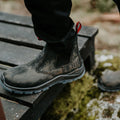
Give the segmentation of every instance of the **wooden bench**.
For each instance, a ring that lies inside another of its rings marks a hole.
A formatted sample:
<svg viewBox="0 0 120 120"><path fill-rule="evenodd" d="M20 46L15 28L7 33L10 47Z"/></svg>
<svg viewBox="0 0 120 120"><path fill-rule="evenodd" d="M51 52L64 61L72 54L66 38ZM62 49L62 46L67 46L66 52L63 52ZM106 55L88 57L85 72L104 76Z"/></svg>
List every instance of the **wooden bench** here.
<svg viewBox="0 0 120 120"><path fill-rule="evenodd" d="M2 13L0 13L0 73L1 73L11 67L12 67L26 63L31 60L35 58L40 52L43 48L45 44L45 42L41 41L42 42L38 41L34 33L33 29L33 25L30 17L25 17L13 15ZM49 89L48 91L37 94L31 95L14 95L7 92L0 86L0 95L2 104L6 118L6 120L38 120L56 97L61 91L65 85L59 84L58 84ZM79 32L78 37L79 50L84 60L85 65L87 70L89 71L93 67L95 62L94 57L95 48L94 47L94 41L95 37L98 32L98 29L90 27L83 26L81 31Z"/></svg>

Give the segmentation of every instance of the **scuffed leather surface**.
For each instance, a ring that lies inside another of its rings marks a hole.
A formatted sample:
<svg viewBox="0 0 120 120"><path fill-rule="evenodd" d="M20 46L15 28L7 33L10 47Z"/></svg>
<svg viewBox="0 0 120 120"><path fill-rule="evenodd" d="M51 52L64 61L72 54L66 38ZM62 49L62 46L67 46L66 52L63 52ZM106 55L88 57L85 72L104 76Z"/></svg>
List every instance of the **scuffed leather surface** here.
<svg viewBox="0 0 120 120"><path fill-rule="evenodd" d="M71 45L71 47L63 48L62 52L53 48L53 46L47 44L43 50L37 58L28 63L24 65L18 66L14 68L12 68L3 73L5 79L5 83L12 86L24 88L37 86L38 85L43 84L56 76L68 73L80 67L81 65L81 60L80 55L78 50L77 37L75 36L71 38L73 39L73 41Z"/></svg>

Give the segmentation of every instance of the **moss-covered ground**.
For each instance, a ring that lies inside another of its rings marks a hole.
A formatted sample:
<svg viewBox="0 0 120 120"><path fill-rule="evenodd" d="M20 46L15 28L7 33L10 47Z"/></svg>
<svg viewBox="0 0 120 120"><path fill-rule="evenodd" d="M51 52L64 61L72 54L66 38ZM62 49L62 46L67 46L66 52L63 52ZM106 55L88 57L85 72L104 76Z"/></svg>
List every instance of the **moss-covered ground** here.
<svg viewBox="0 0 120 120"><path fill-rule="evenodd" d="M86 73L84 77L81 79L66 85L66 86L61 93L56 99L46 112L41 119L42 120L95 120L99 118L100 116L100 110L93 110L96 108L100 108L102 109L101 116L103 118L107 118L105 117L111 118L113 113L114 113L114 109L108 106L107 108L103 108L100 106L100 102L97 101L104 101L105 104L114 102L116 98L116 97L119 93L116 94L104 93L100 90L97 87L97 77L101 76L103 71L104 71L107 69L114 70L112 71L120 70L120 57L114 56L113 55L113 59L108 59L104 61L100 62L97 62L96 68L93 70L92 71L90 75L90 73ZM106 63L112 64L108 66L105 66L105 62ZM117 116L120 116L120 111L119 109ZM90 102L93 100L95 102Z"/></svg>

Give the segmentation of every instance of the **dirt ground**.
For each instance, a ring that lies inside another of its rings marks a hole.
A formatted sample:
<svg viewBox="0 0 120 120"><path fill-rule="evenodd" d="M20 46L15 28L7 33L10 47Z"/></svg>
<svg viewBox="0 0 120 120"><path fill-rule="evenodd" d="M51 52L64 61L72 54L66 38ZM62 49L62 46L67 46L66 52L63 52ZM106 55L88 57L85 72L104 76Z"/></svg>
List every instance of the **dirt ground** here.
<svg viewBox="0 0 120 120"><path fill-rule="evenodd" d="M72 19L76 22L80 20L83 25L87 25L91 26L96 27L99 29L99 33L96 38L96 49L99 50L103 50L105 49L110 51L114 53L119 53L120 51L120 26L120 17L117 8L113 9L112 12L106 13L101 13L97 11L93 10L89 10L90 6L87 3L91 0L83 0L85 1L75 0L74 0L73 5L73 7L71 15ZM0 0L0 12L5 12L20 15L25 15L23 16L30 15L30 14L25 7L23 0ZM78 5L78 1L81 3L79 4Z"/></svg>

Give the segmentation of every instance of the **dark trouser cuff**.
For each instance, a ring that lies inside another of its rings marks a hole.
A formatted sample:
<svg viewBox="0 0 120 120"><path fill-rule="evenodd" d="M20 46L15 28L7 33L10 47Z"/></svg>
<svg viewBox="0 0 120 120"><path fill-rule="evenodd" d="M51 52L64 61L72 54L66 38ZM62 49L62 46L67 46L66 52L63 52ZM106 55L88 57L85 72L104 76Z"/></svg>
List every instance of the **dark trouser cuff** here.
<svg viewBox="0 0 120 120"><path fill-rule="evenodd" d="M72 1L70 0L32 0L34 1L28 0L24 0L26 6L31 13L32 15L32 20L34 25L34 29L36 34L39 39L43 39L45 41L49 43L55 43L64 42L71 30L74 24L71 18L69 17L70 15L72 5Z"/></svg>
<svg viewBox="0 0 120 120"><path fill-rule="evenodd" d="M70 28L62 28L54 29L55 33L56 31L57 33L53 35L53 34L48 33L42 29L38 29L37 27L34 27L35 31L36 34L39 39L42 40L47 41L45 42L53 44L56 43L54 44L59 43L63 43L68 39L71 34L73 34L73 28L74 24L72 20L70 18L70 22L68 23L69 27Z"/></svg>

